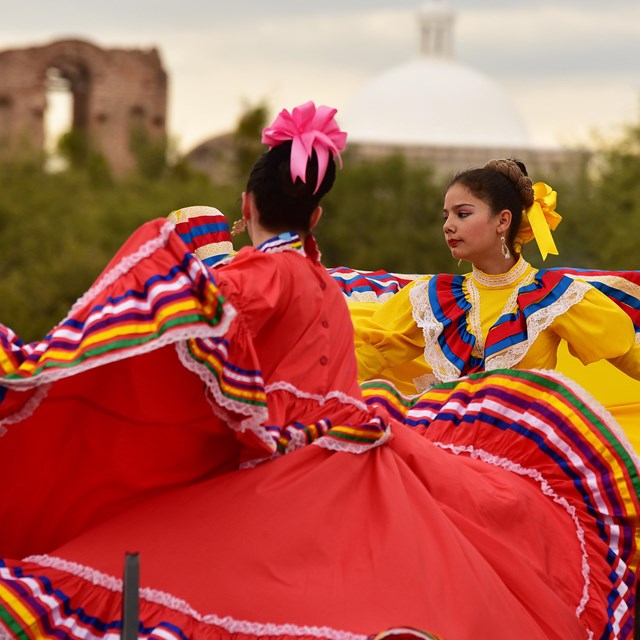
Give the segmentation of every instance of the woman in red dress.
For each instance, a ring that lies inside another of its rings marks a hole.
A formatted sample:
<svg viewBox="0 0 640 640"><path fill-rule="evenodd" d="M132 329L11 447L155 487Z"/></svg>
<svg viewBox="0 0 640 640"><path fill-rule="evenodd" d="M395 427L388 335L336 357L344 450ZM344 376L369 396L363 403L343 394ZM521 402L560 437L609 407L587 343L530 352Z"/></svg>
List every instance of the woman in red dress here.
<svg viewBox="0 0 640 640"><path fill-rule="evenodd" d="M335 110L307 104L280 115L262 138L271 147L253 167L241 208L253 244L214 270L197 257L172 223L156 219L135 232L93 286L43 341L25 345L6 327L1 334L0 459L5 476L0 497L0 633L11 638L117 638L121 632L122 564L125 551L141 553L139 638L316 638L360 640L392 626L409 625L453 640L474 637L546 639L627 638L631 635L638 503L636 463L623 437L609 432L597 415L585 416L581 398L549 374L501 371L468 378L424 402L417 396L399 407L397 394L383 383L368 387L366 404L357 381L352 324L341 291L322 265L311 233L321 214L320 199L332 186L336 162L346 139L334 120ZM193 235L226 233L226 222L215 215Z"/></svg>

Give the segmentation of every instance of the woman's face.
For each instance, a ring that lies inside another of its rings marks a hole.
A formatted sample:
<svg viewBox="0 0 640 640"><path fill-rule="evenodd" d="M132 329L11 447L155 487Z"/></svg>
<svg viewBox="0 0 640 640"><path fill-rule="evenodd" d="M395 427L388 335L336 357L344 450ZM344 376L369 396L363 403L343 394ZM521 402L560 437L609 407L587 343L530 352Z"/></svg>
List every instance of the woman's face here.
<svg viewBox="0 0 640 640"><path fill-rule="evenodd" d="M501 223L498 216L493 216L487 203L472 194L470 190L460 183L455 183L448 190L445 196L443 214L444 221L443 228L445 239L454 259L458 260L462 259L470 262L482 269L482 265L495 260L496 256L500 255L500 238L499 227Z"/></svg>

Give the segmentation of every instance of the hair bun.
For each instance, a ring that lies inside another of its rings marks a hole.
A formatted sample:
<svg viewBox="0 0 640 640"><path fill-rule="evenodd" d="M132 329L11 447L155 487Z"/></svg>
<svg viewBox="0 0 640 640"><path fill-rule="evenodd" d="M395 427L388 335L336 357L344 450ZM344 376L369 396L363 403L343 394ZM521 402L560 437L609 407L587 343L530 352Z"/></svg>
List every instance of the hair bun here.
<svg viewBox="0 0 640 640"><path fill-rule="evenodd" d="M495 170L504 175L514 184L519 191L524 208L528 208L533 204L535 197L532 180L527 176L525 164L511 159L495 159L487 162L483 167Z"/></svg>

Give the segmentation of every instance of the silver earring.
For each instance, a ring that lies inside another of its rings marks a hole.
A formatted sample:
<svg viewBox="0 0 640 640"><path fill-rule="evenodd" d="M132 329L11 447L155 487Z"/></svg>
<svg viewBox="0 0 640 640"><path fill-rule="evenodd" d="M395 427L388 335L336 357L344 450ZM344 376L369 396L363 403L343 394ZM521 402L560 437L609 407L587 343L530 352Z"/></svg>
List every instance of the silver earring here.
<svg viewBox="0 0 640 640"><path fill-rule="evenodd" d="M457 263L458 265L459 268L462 264L462 259L459 259Z"/></svg>
<svg viewBox="0 0 640 640"><path fill-rule="evenodd" d="M507 260L511 258L512 256L510 251L506 243L504 235L503 237L502 235L500 239L501 243L501 250L503 257Z"/></svg>

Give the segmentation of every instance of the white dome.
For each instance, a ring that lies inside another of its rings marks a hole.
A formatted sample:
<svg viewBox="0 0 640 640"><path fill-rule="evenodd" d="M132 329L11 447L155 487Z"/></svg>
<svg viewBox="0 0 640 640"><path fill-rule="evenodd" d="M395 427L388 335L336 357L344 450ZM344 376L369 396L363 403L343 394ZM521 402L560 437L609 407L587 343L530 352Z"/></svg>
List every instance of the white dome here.
<svg viewBox="0 0 640 640"><path fill-rule="evenodd" d="M506 147L521 148L530 146L525 128L508 95L493 81L474 70L450 60L422 56L386 72L369 82L357 92L339 117L341 127L348 132L349 142L428 146L481 147Z"/></svg>
<svg viewBox="0 0 640 640"><path fill-rule="evenodd" d="M509 97L495 82L474 70L453 61L453 26L455 15L448 7L446 0L427 0L417 12L420 36L420 56L377 77L357 92L340 117L340 124L348 133L350 142L402 145L465 147L499 147L522 148L530 146L525 128Z"/></svg>

